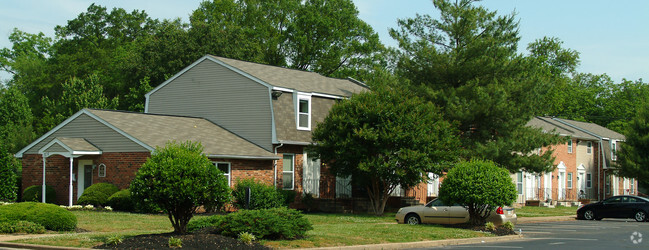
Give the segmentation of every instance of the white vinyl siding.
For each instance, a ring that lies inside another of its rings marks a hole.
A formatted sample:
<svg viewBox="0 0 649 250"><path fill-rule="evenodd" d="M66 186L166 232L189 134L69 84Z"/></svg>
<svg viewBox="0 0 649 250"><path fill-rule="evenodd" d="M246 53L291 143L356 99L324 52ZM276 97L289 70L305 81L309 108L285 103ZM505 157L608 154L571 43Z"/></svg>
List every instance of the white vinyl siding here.
<svg viewBox="0 0 649 250"><path fill-rule="evenodd" d="M297 103L296 112L297 130L311 130L311 96L300 94L298 94L298 99Z"/></svg>
<svg viewBox="0 0 649 250"><path fill-rule="evenodd" d="M294 155L292 154L284 154L283 157L283 173L282 177L283 189L292 190L294 189Z"/></svg>
<svg viewBox="0 0 649 250"><path fill-rule="evenodd" d="M228 162L213 162L214 166L222 172L223 172L224 176L226 176L228 182L228 186L230 186L231 182L231 164Z"/></svg>

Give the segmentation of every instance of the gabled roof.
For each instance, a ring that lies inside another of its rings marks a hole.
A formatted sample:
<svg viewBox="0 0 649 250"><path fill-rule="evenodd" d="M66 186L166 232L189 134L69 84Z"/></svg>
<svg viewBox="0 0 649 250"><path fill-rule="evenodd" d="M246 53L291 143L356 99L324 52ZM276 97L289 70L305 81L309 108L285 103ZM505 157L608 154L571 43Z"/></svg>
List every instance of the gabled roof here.
<svg viewBox="0 0 649 250"><path fill-rule="evenodd" d="M565 119L557 118L552 118L552 119L564 122L572 125L579 128L595 134L601 137L606 139L621 140L625 140L625 136L617 132L604 127L594 123L583 122Z"/></svg>
<svg viewBox="0 0 649 250"><path fill-rule="evenodd" d="M210 55L206 55L190 65L149 92L145 94L146 98L201 62L208 60L212 61L228 68L265 86L272 88L277 88L285 90L319 94L326 96L341 97L348 97L353 94L368 90L368 86L354 79L345 79L326 77L317 73L262 64L243 61Z"/></svg>
<svg viewBox="0 0 649 250"><path fill-rule="evenodd" d="M162 147L169 141L175 140L179 142L188 141L198 141L203 145L205 154L214 158L265 159L280 159L272 153L236 135L217 125L202 118L147 114L131 112L88 109L83 109L32 143L15 155L21 158L23 153L46 138L53 133L78 117L82 114L86 114L133 141L152 151L157 147ZM54 140L63 147L79 149L91 149L100 150L101 145L94 145L82 138L64 138L58 137Z"/></svg>
<svg viewBox="0 0 649 250"><path fill-rule="evenodd" d="M549 117L533 117L527 124L527 126L538 128L540 128L545 132L550 133L554 133L563 136L569 136L573 138L581 139L586 140L590 140L594 141L599 139L598 138L582 131L561 123Z"/></svg>

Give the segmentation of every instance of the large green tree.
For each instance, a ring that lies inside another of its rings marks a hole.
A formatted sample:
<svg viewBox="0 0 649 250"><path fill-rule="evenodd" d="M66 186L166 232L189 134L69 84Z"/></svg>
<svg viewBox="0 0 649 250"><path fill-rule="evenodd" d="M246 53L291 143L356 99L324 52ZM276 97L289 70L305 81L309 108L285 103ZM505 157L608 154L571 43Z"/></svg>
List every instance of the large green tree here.
<svg viewBox="0 0 649 250"><path fill-rule="evenodd" d="M138 171L129 188L134 199L149 201L158 205L167 214L175 232L183 234L187 232L187 225L197 208L201 206L221 208L230 201L231 190L228 185L227 178L212 163L203 153L203 148L199 143L189 142L180 143L170 142L163 147L157 147L154 153L142 166Z"/></svg>
<svg viewBox="0 0 649 250"><path fill-rule="evenodd" d="M649 102L645 102L638 111L637 115L630 121L625 134L626 139L624 143L621 143L621 149L617 152L619 165L618 174L621 176L635 178L646 184L649 179Z"/></svg>
<svg viewBox="0 0 649 250"><path fill-rule="evenodd" d="M398 20L399 29L390 29L391 36L398 41L401 54L396 70L397 75L410 81L411 85L424 97L443 108L444 119L456 122L459 128L466 159L475 157L493 160L511 171L525 170L535 172L551 171L552 162L551 151L541 156L515 153L520 152L526 153L543 146L547 146L558 142L559 138L525 126L538 109L539 104L547 91L548 82L543 80L538 71L536 62L517 53L517 45L519 41L518 26L514 15L498 16L496 12L489 11L483 7L475 5L473 0L434 0L433 4L440 12L440 19L435 19L428 15L418 15L414 18Z"/></svg>
<svg viewBox="0 0 649 250"><path fill-rule="evenodd" d="M27 98L14 86L5 89L0 86L0 142L7 151L15 153L23 147L30 143L35 137L34 130L32 126L34 118Z"/></svg>
<svg viewBox="0 0 649 250"><path fill-rule="evenodd" d="M397 186L408 189L424 181L429 171L441 175L451 162L455 161L459 144L457 138L457 132L452 124L444 120L436 106L406 91L385 87L355 95L334 105L323 122L317 125L313 133L313 145L310 149L328 164L330 172L341 177L352 177L352 182L359 186L365 187L376 214L382 215L389 195Z"/></svg>

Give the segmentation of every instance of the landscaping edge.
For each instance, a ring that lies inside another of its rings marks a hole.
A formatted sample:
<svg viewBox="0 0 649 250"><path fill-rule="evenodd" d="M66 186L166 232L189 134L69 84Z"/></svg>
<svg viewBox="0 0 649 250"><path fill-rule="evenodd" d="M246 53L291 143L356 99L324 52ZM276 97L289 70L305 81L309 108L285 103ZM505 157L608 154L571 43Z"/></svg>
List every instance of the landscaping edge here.
<svg viewBox="0 0 649 250"><path fill-rule="evenodd" d="M521 235L511 235L509 236L485 237L454 239L428 241L393 243L376 244L347 246L331 247L315 248L301 248L305 250L330 250L339 249L350 250L373 249L405 249L414 248L437 247L456 245L486 243L517 240L524 237Z"/></svg>

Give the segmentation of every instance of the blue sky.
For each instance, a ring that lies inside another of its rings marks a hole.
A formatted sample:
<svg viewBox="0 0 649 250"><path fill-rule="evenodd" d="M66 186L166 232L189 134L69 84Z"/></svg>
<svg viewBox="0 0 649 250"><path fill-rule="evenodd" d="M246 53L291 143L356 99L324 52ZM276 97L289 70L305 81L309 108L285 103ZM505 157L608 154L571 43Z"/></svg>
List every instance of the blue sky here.
<svg viewBox="0 0 649 250"><path fill-rule="evenodd" d="M483 0L480 4L501 14L509 14L515 11L520 22L521 43L518 49L523 52L528 43L545 36L556 37L564 41L564 47L580 51L581 64L577 71L599 74L606 73L617 83L624 78L631 80L643 78L645 82L649 81L649 20L646 15L649 11L649 0L621 0L617 1L593 0L542 0ZM26 32L35 33L41 32L53 37L55 25L64 25L86 9L94 1L80 0L1 0L0 5L0 47L11 47L8 37L14 27ZM397 46L388 34L388 28L396 28L397 19L414 17L416 13L434 16L438 15L430 0L353 0L359 11L359 16L377 31L383 43L389 46ZM198 7L201 0L99 0L94 2L109 7L120 7L129 11L134 9L143 10L154 18L174 18L179 17L186 21L191 12ZM4 81L11 77L5 73L0 73L0 80Z"/></svg>

